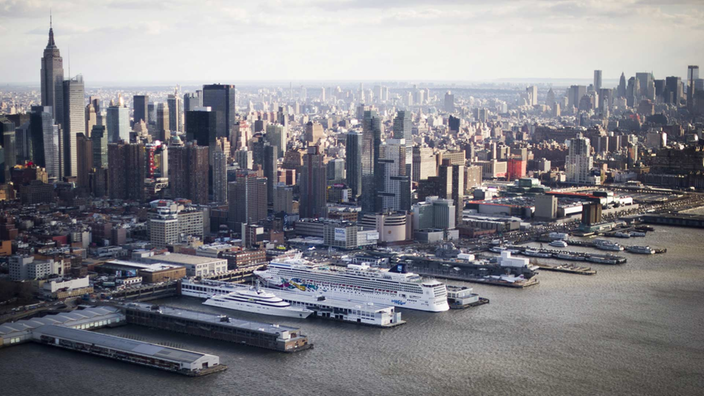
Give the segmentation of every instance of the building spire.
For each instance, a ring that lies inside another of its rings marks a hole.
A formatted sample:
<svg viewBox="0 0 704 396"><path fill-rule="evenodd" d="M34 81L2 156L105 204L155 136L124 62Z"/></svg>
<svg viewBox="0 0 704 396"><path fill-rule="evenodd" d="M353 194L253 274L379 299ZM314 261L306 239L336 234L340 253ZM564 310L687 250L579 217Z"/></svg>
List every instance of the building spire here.
<svg viewBox="0 0 704 396"><path fill-rule="evenodd" d="M51 8L50 11L50 25L49 36L48 47L53 47L57 46L55 44L53 30L53 19L51 11Z"/></svg>

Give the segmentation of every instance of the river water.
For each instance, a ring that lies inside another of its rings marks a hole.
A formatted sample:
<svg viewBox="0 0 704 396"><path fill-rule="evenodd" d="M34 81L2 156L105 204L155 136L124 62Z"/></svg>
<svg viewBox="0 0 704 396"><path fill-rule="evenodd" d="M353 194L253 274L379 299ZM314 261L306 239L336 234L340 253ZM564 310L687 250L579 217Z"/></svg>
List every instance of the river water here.
<svg viewBox="0 0 704 396"><path fill-rule="evenodd" d="M249 316L228 311L229 315L301 327L315 345L314 349L291 355L133 326L111 329L104 332L155 342L167 342L180 347L219 355L229 371L201 378L192 378L30 343L0 350L0 395L6 395L258 395L546 395L702 395L704 381L704 230L658 226L653 234L618 242L668 248L667 254L647 256L622 253L630 260L623 266L589 264L599 272L594 276L541 272L539 285L522 290L482 285L472 286L480 295L492 299L489 305L437 314L409 311L402 312L407 324L390 330L315 319L301 320ZM165 301L172 305L225 313L188 297Z"/></svg>

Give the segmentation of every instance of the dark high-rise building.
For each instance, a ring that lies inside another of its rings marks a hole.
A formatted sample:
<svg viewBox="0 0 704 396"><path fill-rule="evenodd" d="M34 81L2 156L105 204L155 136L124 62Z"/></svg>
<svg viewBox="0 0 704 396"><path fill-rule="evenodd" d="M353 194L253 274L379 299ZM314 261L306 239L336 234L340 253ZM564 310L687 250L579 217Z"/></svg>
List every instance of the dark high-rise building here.
<svg viewBox="0 0 704 396"><path fill-rule="evenodd" d="M457 220L457 224L461 224L462 216L462 211L464 207L464 179L465 165L452 165L451 159L443 159L443 163L438 167L438 177L436 181L436 189L435 193L441 198L452 199L456 208Z"/></svg>
<svg viewBox="0 0 704 396"><path fill-rule="evenodd" d="M347 174L346 177L348 186L352 189L352 194L356 199L362 192L362 134L355 132L350 132L347 134L346 147L346 158L345 162Z"/></svg>
<svg viewBox="0 0 704 396"><path fill-rule="evenodd" d="M666 77L665 89L664 93L665 103L675 105L675 106L679 105L680 100L682 96L682 89L681 78L672 76L670 77Z"/></svg>
<svg viewBox="0 0 704 396"><path fill-rule="evenodd" d="M460 124L460 119L461 118L455 117L451 115L448 120L448 127L450 131L454 133L458 133L459 132L461 123Z"/></svg>
<svg viewBox="0 0 704 396"><path fill-rule="evenodd" d="M695 65L688 66L687 83L687 105L691 112L694 107L694 96L696 89L696 82L699 78L699 67Z"/></svg>
<svg viewBox="0 0 704 396"><path fill-rule="evenodd" d="M181 103L181 99L176 93L172 95L168 95L167 102L169 110L169 123L171 130L175 131L182 132L181 117L181 109L182 105Z"/></svg>
<svg viewBox="0 0 704 396"><path fill-rule="evenodd" d="M50 177L62 178L62 162L63 154L61 149L62 145L62 137L60 133L60 126L54 125L54 121L52 116L50 107L38 106L33 106L30 118L30 136L28 140L28 146L29 160L35 163L37 166L44 167Z"/></svg>
<svg viewBox="0 0 704 396"><path fill-rule="evenodd" d="M186 141L195 141L200 146L214 147L216 142L217 135L216 128L216 113L212 111L204 109L198 109L200 110L186 111Z"/></svg>
<svg viewBox="0 0 704 396"><path fill-rule="evenodd" d="M148 115L149 95L136 95L133 97L134 119L134 123L136 124L143 120L147 125L149 120Z"/></svg>
<svg viewBox="0 0 704 396"><path fill-rule="evenodd" d="M401 110L403 111L398 111L397 115L394 120L393 125L393 138L398 139L406 139L406 145L412 147L412 127L411 116L410 112Z"/></svg>
<svg viewBox="0 0 704 396"><path fill-rule="evenodd" d="M228 183L228 206L229 204L228 222L232 229L238 229L242 223L255 223L267 218L267 192L266 179L258 177L255 171L239 171L235 182Z"/></svg>
<svg viewBox="0 0 704 396"><path fill-rule="evenodd" d="M74 78L63 81L63 104L64 108L63 125L63 138L64 176L77 176L77 134L86 134L85 127L85 106L84 102L85 92L83 79L81 75L78 75Z"/></svg>
<svg viewBox="0 0 704 396"><path fill-rule="evenodd" d="M76 138L76 149L77 165L76 169L77 183L78 187L90 188L90 173L93 166L93 157L92 140L86 137L84 133L79 133Z"/></svg>
<svg viewBox="0 0 704 396"><path fill-rule="evenodd" d="M201 90L198 90L194 93L188 93L184 94L183 101L184 126L187 126L188 120L188 112L193 111L199 108L203 107L203 103L202 99L203 99Z"/></svg>
<svg viewBox="0 0 704 396"><path fill-rule="evenodd" d="M309 146L308 150L303 159L303 168L301 176L299 211L301 218L316 218L325 216L326 202L326 169L323 163L323 155L319 151L319 146Z"/></svg>
<svg viewBox="0 0 704 396"><path fill-rule="evenodd" d="M209 148L206 146L199 146L193 142L189 142L182 146L178 146L172 145L169 150L168 158L169 164L169 181L173 198L184 198L189 199L196 204L207 204L209 187L208 185L209 177Z"/></svg>
<svg viewBox="0 0 704 396"><path fill-rule="evenodd" d="M108 165L108 141L107 132L105 126L97 125L93 127L91 134L92 148L92 161L93 167L100 169L107 169Z"/></svg>
<svg viewBox="0 0 704 396"><path fill-rule="evenodd" d="M221 149L220 145L214 145L215 149L212 155L212 180L213 202L222 203L226 203L228 198L227 195L227 155Z"/></svg>
<svg viewBox="0 0 704 396"><path fill-rule="evenodd" d="M41 63L41 102L42 106L51 106L51 114L53 119L59 124L63 124L63 84L64 74L62 57L58 48L55 43L54 38L53 27L50 22L49 38L48 43L44 51Z"/></svg>
<svg viewBox="0 0 704 396"><path fill-rule="evenodd" d="M363 187L361 204L362 208L365 212L376 212L376 187L384 182L379 171L379 148L381 144L381 119L375 110L364 110L362 141L362 167L362 185L370 188Z"/></svg>
<svg viewBox="0 0 704 396"><path fill-rule="evenodd" d="M15 124L7 118L0 116L0 131L2 134L2 146L4 150L4 162L5 164L4 169L0 169L4 176L5 180L10 180L10 169L15 166L17 162L16 147L16 139Z"/></svg>
<svg viewBox="0 0 704 396"><path fill-rule="evenodd" d="M264 175L267 179L267 195L269 204L273 204L274 190L274 186L277 180L277 159L278 147L267 144L265 144L264 149L263 167Z"/></svg>
<svg viewBox="0 0 704 396"><path fill-rule="evenodd" d="M145 194L145 181L146 173L145 148L142 143L129 143L121 142L108 144L108 194L110 199L117 199L143 201Z"/></svg>
<svg viewBox="0 0 704 396"><path fill-rule="evenodd" d="M213 85L203 85L203 106L209 106L216 115L216 133L217 137L225 137L229 138L235 122L236 111L235 92L235 85L229 85L213 84Z"/></svg>

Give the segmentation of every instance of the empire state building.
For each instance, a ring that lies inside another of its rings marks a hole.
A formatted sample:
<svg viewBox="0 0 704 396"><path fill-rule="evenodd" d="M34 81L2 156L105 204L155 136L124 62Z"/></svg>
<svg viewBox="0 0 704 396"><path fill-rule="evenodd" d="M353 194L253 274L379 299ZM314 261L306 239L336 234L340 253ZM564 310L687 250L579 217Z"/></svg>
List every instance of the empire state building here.
<svg viewBox="0 0 704 396"><path fill-rule="evenodd" d="M50 22L49 38L47 46L44 50L43 56L41 62L41 100L42 106L51 106L55 124L63 124L63 81L64 77L63 62L60 52L54 41L53 27Z"/></svg>

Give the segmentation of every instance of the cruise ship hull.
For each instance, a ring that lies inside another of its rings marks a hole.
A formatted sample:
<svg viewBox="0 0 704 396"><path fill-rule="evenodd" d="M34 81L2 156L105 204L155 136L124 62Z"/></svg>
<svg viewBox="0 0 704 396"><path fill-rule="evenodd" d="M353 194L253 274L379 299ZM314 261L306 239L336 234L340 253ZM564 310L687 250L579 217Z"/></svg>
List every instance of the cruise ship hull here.
<svg viewBox="0 0 704 396"><path fill-rule="evenodd" d="M202 304L221 308L260 314L273 316L297 318L306 318L313 312L304 309L289 307L284 308L265 306L257 304L233 301L219 301L211 298Z"/></svg>
<svg viewBox="0 0 704 396"><path fill-rule="evenodd" d="M346 288L336 288L320 285L303 285L294 279L285 278L280 275L275 275L262 271L255 271L255 274L260 277L266 286L281 289L302 293L308 293L332 299L341 299L361 303L372 303L386 306L391 305L401 308L433 312L442 312L450 310L445 293L441 298L430 298L430 296L398 293L392 292L369 292L354 290Z"/></svg>

